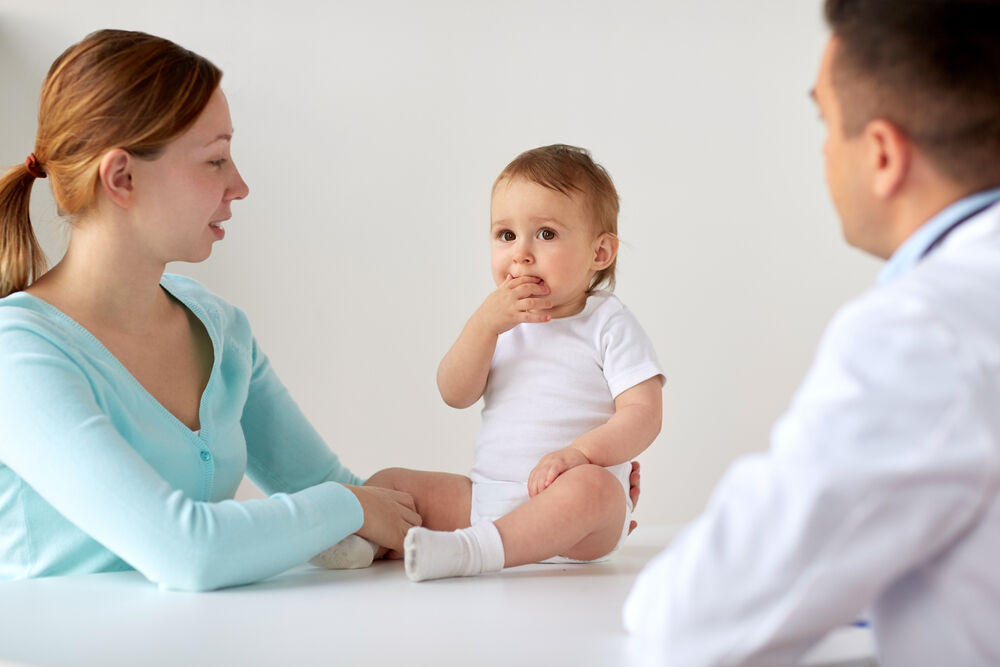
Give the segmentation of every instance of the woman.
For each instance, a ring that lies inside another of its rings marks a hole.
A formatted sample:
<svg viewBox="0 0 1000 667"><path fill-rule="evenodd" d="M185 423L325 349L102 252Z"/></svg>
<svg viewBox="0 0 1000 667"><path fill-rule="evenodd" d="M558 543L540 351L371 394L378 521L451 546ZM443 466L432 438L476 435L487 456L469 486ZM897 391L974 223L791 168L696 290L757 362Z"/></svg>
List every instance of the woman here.
<svg viewBox="0 0 1000 667"><path fill-rule="evenodd" d="M168 41L144 33L104 30L67 49L53 64L43 86L35 151L0 179L0 445L0 579L135 569L167 589L202 590L256 581L301 563L354 532L386 548L400 550L407 529L421 522L408 493L369 487L339 463L294 404L257 346L243 313L189 279L163 274L168 261L204 261L220 239L233 202L249 193L230 156L232 128L219 70L208 61ZM59 209L71 219L72 232L66 256L48 273L27 212L33 181L49 177ZM245 472L270 498L242 502L230 500Z"/></svg>

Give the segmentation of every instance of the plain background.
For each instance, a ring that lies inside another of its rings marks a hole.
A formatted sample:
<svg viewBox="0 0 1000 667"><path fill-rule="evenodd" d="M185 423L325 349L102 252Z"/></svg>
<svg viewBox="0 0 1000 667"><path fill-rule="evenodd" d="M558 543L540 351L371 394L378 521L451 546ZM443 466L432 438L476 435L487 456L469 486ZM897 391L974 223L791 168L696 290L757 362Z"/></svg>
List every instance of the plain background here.
<svg viewBox="0 0 1000 667"><path fill-rule="evenodd" d="M618 293L651 335L667 374L664 429L642 457L643 486L639 523L674 523L696 515L731 459L767 447L770 426L788 403L835 308L870 284L879 264L845 245L824 185L821 147L824 131L808 95L826 36L819 0L593 2L472 2L461 0L344 2L175 0L167 4L113 0L0 2L0 164L15 165L33 149L38 93L49 64L65 48L99 27L138 29L167 37L220 65L235 127L234 157L250 187L249 199L235 203L225 239L206 263L172 265L169 270L193 276L247 312L264 349L308 417L345 463L362 476L391 464L464 473L469 469L480 405L460 412L443 405L435 386L436 365L471 313L493 287L488 270L488 208L491 181L521 150L558 141L587 147L615 178L621 198ZM33 191L33 221L53 262L64 249L68 223L58 218L45 180Z"/></svg>

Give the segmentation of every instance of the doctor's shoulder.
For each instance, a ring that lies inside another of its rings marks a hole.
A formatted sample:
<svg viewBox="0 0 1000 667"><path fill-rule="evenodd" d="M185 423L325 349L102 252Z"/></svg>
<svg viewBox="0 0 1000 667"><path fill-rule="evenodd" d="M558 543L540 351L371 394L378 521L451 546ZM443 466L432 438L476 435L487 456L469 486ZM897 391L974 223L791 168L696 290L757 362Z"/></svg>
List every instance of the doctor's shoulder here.
<svg viewBox="0 0 1000 667"><path fill-rule="evenodd" d="M921 368L959 366L966 367L969 360L967 337L953 317L938 307L937 301L919 288L915 289L899 280L899 284L872 287L838 309L822 335L813 365L814 370L840 366L840 372L850 374L860 372L870 379L880 376L886 385L904 382Z"/></svg>

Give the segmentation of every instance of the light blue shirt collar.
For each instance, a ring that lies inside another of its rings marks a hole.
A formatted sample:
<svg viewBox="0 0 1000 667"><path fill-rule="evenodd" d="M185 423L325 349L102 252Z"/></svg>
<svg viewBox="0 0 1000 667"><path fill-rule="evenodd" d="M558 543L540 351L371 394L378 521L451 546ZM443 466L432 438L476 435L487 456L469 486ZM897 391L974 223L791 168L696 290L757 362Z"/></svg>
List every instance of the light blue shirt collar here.
<svg viewBox="0 0 1000 667"><path fill-rule="evenodd" d="M883 285L891 282L915 266L927 251L953 224L976 211L1000 201L1000 187L970 195L948 206L919 227L893 254L878 275L878 283Z"/></svg>

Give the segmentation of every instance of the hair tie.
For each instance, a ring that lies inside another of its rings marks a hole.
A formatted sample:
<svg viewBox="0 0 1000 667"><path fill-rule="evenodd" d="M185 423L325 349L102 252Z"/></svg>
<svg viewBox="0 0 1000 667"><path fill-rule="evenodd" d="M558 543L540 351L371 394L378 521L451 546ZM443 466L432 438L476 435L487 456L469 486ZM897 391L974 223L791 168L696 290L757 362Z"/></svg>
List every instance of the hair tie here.
<svg viewBox="0 0 1000 667"><path fill-rule="evenodd" d="M29 174L30 174L37 179L44 179L48 175L39 163L35 154L31 152L25 161L25 166Z"/></svg>

